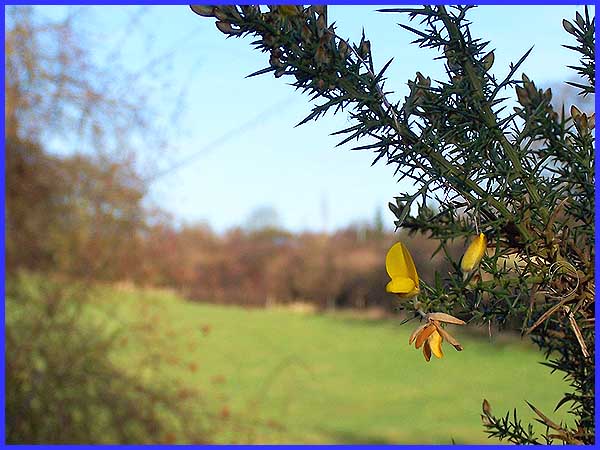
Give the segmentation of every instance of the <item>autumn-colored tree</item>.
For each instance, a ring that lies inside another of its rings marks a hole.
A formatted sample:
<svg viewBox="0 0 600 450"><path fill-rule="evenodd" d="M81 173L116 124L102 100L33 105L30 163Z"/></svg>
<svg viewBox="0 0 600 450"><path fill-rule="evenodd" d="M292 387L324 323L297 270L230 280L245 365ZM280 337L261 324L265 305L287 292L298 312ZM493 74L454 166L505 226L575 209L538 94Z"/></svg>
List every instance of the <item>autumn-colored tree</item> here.
<svg viewBox="0 0 600 450"><path fill-rule="evenodd" d="M81 277L115 279L121 271L136 264L131 259L137 254L132 247L145 219L141 203L147 189L139 170L140 146L148 142L143 152L150 160L161 147L160 129L149 125L157 112L150 106L143 82L132 83L134 74L101 66L92 58L80 20L87 11L81 7L69 7L63 19L49 19L36 7L19 5L6 7L5 48L5 117L7 176L6 214L7 218L7 266L10 271L21 267L62 272ZM117 50L112 62L120 60Z"/></svg>
<svg viewBox="0 0 600 450"><path fill-rule="evenodd" d="M65 273L79 278L92 276L97 278L116 279L128 264L134 264L130 257L135 254L136 235L144 224L144 211L141 204L144 191L141 180L121 165L108 162L92 161L90 157L78 156L64 158L48 155L38 145L9 137L6 142L7 187L6 192L7 269L10 273L20 268Z"/></svg>

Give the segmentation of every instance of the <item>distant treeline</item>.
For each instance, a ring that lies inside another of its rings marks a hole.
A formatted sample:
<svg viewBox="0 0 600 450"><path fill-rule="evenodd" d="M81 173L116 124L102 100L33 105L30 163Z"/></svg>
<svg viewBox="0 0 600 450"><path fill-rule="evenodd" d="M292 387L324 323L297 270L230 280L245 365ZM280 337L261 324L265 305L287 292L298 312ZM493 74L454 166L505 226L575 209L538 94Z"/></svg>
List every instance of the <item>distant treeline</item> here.
<svg viewBox="0 0 600 450"><path fill-rule="evenodd" d="M248 229L236 228L220 236L205 225L176 227L166 214L145 208L142 203L145 193L145 183L127 166L83 156L60 157L49 155L40 146L13 138L6 141L7 181L6 261L8 273L23 269L65 275L73 278L107 282L129 282L136 285L174 288L193 300L260 306L302 301L313 303L318 307L350 307L393 306L393 298L383 290L388 280L384 260L387 249L402 236L412 250L422 276L429 280L435 270L443 270L441 255L431 258L437 244L424 237L385 232L379 223L350 226L332 233L291 233L273 226Z"/></svg>

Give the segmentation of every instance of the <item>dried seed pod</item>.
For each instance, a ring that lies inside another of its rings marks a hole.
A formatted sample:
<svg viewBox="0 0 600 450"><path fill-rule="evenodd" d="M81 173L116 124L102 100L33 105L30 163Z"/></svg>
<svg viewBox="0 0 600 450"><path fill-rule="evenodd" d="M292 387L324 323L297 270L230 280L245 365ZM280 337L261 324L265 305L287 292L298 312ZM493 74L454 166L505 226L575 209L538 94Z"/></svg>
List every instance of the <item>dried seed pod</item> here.
<svg viewBox="0 0 600 450"><path fill-rule="evenodd" d="M321 64L326 65L330 63L330 59L329 55L324 46L320 45L317 49L315 53L315 61L319 64Z"/></svg>
<svg viewBox="0 0 600 450"><path fill-rule="evenodd" d="M225 6L219 6L220 10L227 14L231 17L238 20L241 20L242 18L239 11L235 5L229 5Z"/></svg>
<svg viewBox="0 0 600 450"><path fill-rule="evenodd" d="M576 34L576 30L572 23L565 19L563 19L562 24L564 29L570 34L574 35Z"/></svg>
<svg viewBox="0 0 600 450"><path fill-rule="evenodd" d="M346 59L348 52L348 46L346 42L347 41L341 40L338 45L338 50L339 54L342 59Z"/></svg>
<svg viewBox="0 0 600 450"><path fill-rule="evenodd" d="M570 109L571 115L574 120L577 120L582 114L582 112L574 105L572 105Z"/></svg>
<svg viewBox="0 0 600 450"><path fill-rule="evenodd" d="M425 97L426 96L426 92L425 90L421 88L417 88L414 92L414 99L416 100L420 100L420 99Z"/></svg>
<svg viewBox="0 0 600 450"><path fill-rule="evenodd" d="M535 87L534 83L528 82L529 83L524 83L524 88L525 88L530 99L536 99L538 96L538 92L535 88Z"/></svg>
<svg viewBox="0 0 600 450"><path fill-rule="evenodd" d="M494 53L495 52L491 51L482 59L482 64L485 71L486 71L490 70L493 65L495 57L494 58Z"/></svg>
<svg viewBox="0 0 600 450"><path fill-rule="evenodd" d="M295 16L300 14L300 12L296 5L279 5L277 8L277 12L281 15L287 17Z"/></svg>
<svg viewBox="0 0 600 450"><path fill-rule="evenodd" d="M370 54L371 49L370 42L369 40L364 40L366 41L363 41L359 49L359 52L360 56L364 58L365 57Z"/></svg>
<svg viewBox="0 0 600 450"><path fill-rule="evenodd" d="M531 102L526 90L520 86L516 86L516 91L518 102L523 106L529 106Z"/></svg>
<svg viewBox="0 0 600 450"><path fill-rule="evenodd" d="M230 35L239 35L242 33L242 29L234 29L230 23L222 21L217 21L215 24L216 26L222 33Z"/></svg>
<svg viewBox="0 0 600 450"><path fill-rule="evenodd" d="M214 16L221 21L226 21L226 20L231 18L231 17L223 7L215 7L214 10Z"/></svg>
<svg viewBox="0 0 600 450"><path fill-rule="evenodd" d="M208 17L214 17L214 11L215 7L210 5L190 5L190 7L194 13L195 13L201 16Z"/></svg>
<svg viewBox="0 0 600 450"><path fill-rule="evenodd" d="M586 114L584 112L579 119L580 125L580 132L585 132L589 129L588 126L588 118Z"/></svg>
<svg viewBox="0 0 600 450"><path fill-rule="evenodd" d="M482 411L483 411L485 415L491 415L491 406L487 400L485 399L484 398L482 405Z"/></svg>
<svg viewBox="0 0 600 450"><path fill-rule="evenodd" d="M435 313L431 313L427 314L428 319L435 321L456 324L460 325L464 325L467 323L462 320L451 315L445 313L437 312L433 312Z"/></svg>
<svg viewBox="0 0 600 450"><path fill-rule="evenodd" d="M322 15L320 15L317 20L317 33L319 38L324 34L327 29L327 25L326 18Z"/></svg>
<svg viewBox="0 0 600 450"><path fill-rule="evenodd" d="M576 127L580 134L585 134L591 129L595 126L595 124L590 127L590 121L588 120L588 116L584 113L579 110L575 105L571 105L571 115ZM591 122L593 125L593 119ZM595 120L595 115L594 118Z"/></svg>
<svg viewBox="0 0 600 450"><path fill-rule="evenodd" d="M305 42L309 42L311 41L313 36L312 32L309 27L305 24L304 24L302 28L301 33L302 41Z"/></svg>
<svg viewBox="0 0 600 450"><path fill-rule="evenodd" d="M431 86L431 78L429 77L425 77L419 72L417 72L417 83L418 85L423 87L428 88Z"/></svg>
<svg viewBox="0 0 600 450"><path fill-rule="evenodd" d="M285 67L285 65L279 58L279 56L276 56L273 52L269 60L270 66L278 68Z"/></svg>
<svg viewBox="0 0 600 450"><path fill-rule="evenodd" d="M316 13L320 15L321 16L326 15L327 11L327 5L313 5L312 7Z"/></svg>

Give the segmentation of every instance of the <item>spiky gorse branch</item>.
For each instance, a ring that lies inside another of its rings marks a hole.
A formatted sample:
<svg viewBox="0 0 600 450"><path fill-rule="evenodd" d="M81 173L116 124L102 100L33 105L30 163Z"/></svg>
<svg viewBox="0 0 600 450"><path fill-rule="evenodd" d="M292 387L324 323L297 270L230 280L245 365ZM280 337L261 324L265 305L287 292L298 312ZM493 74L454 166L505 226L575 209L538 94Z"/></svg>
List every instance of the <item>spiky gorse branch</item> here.
<svg viewBox="0 0 600 450"><path fill-rule="evenodd" d="M443 279L439 274L432 286L424 283L410 270L401 276L416 283L409 291L419 299L401 306L414 309L419 317L429 313L452 313L472 322L494 322L502 326L518 323L524 334L529 334L545 354L548 366L563 373L573 388L556 407L569 403L576 420L575 428L559 433L545 432L544 440L590 443L594 441L594 222L594 118L572 107L569 114L553 107L551 89L542 90L525 75L515 77L528 52L508 67L499 79L491 72L495 57L485 41L473 37L466 17L472 6L431 6L382 10L404 14L418 26L400 25L415 34L414 44L437 50L445 63L446 79L435 81L419 72L408 83L409 93L402 103L389 101L384 75L392 60L378 70L374 68L371 45L364 35L357 45L337 35L333 24L328 23L326 6L270 6L268 11L257 6L191 6L198 15L217 18L216 27L229 36L255 35L254 47L269 54L269 66L250 76L273 72L275 77L290 76L293 86L321 101L301 123L324 116L328 111L346 111L354 124L333 134L344 136L340 145L356 140L361 141L354 149L371 150L386 163L396 165L400 179L411 179L416 190L399 195L390 206L397 218L396 225L433 235L455 269ZM575 84L584 96L594 92L594 20L585 9L585 17L577 14L574 23L563 21L564 28L579 44L569 47L581 54L581 65L574 68L585 80ZM447 241L482 234L488 247L479 266L463 275L460 262L450 259ZM490 413L486 426L494 435L514 442L531 443L536 440L517 419L493 419ZM511 88L518 106L507 110ZM429 349L442 349L432 340Z"/></svg>
<svg viewBox="0 0 600 450"><path fill-rule="evenodd" d="M565 30L576 38L578 46L566 45L563 46L581 54L581 66L568 66L576 71L582 79L586 79L590 84L585 84L573 82L568 82L568 84L580 89L582 95L595 94L595 76L595 18L590 18L587 7L584 12L585 17L577 12L573 23L567 20L563 20L563 26Z"/></svg>

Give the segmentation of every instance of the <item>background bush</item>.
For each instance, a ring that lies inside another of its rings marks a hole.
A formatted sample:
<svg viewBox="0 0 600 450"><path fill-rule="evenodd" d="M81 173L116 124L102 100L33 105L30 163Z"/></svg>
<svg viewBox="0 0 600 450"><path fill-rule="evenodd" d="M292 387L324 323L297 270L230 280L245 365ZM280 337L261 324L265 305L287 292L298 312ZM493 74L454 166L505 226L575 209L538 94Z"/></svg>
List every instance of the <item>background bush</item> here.
<svg viewBox="0 0 600 450"><path fill-rule="evenodd" d="M110 360L115 347L121 344L121 329L101 314L90 314L89 304L84 307L94 296L89 287L22 273L7 282L6 299L6 442L24 444L141 443L165 443L177 438L193 443L204 443L210 440L209 425L210 417L191 413L190 402L203 402L196 394L182 401L173 386L144 382L135 374L128 374Z"/></svg>

